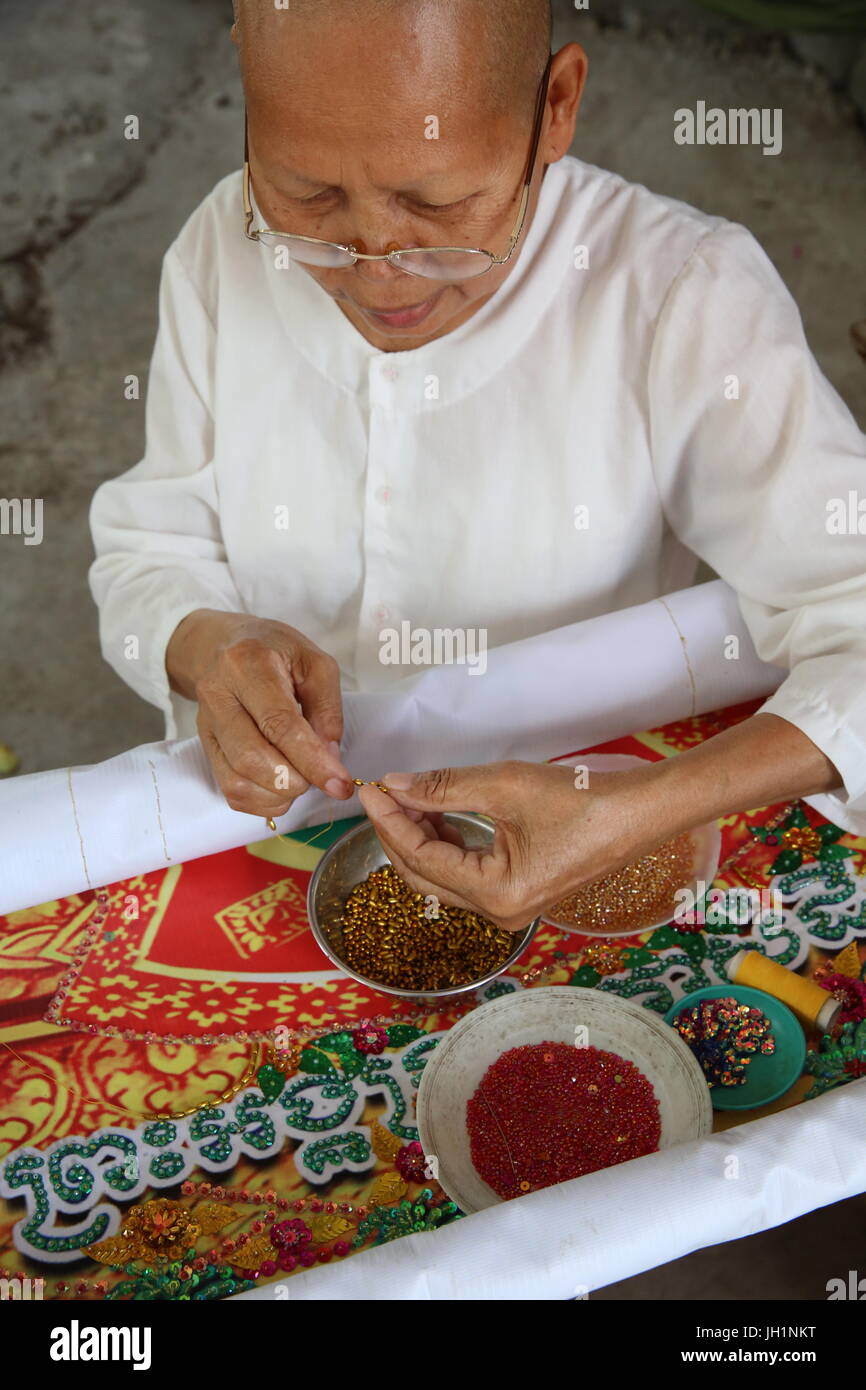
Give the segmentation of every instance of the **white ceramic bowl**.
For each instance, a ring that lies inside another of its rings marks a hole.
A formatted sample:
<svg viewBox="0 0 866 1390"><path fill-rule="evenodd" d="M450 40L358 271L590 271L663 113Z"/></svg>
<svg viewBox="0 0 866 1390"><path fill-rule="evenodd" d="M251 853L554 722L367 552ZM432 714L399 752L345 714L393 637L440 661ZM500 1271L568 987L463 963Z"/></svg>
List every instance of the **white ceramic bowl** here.
<svg viewBox="0 0 866 1390"><path fill-rule="evenodd" d="M717 822L690 831L694 849L691 878L682 885L697 896L701 881L708 888L712 883L718 869L721 849L721 833ZM561 921L548 911L539 919L565 933L599 937L635 936L656 929L671 920L671 913L636 929L632 926L618 926L615 921L602 931L570 922ZM612 772L625 771L649 761L633 755L615 754L591 754L564 759L554 766L586 766L590 772Z"/></svg>
<svg viewBox="0 0 866 1390"><path fill-rule="evenodd" d="M417 1098L417 1122L424 1153L437 1159L439 1184L463 1212L471 1213L491 1206L502 1200L479 1176L472 1163L466 1119L467 1105L489 1067L508 1049L550 1041L574 1044L578 1027L587 1027L587 1044L616 1054L633 1063L651 1083L660 1106L661 1150L708 1134L712 1126L712 1107L709 1090L698 1062L682 1039L658 1014L632 1002L598 990L566 986L530 988L501 997L478 1008L455 1025L435 1049L423 1072Z"/></svg>

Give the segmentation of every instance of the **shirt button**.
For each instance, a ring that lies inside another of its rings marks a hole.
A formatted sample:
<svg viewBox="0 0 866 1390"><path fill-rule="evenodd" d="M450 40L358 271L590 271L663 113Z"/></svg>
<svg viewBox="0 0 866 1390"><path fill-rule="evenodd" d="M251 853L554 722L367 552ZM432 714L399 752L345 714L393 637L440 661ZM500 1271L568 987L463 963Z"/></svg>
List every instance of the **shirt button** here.
<svg viewBox="0 0 866 1390"><path fill-rule="evenodd" d="M391 492L389 487L385 486L382 486L377 489L375 496L377 501L382 504L385 505L391 500Z"/></svg>
<svg viewBox="0 0 866 1390"><path fill-rule="evenodd" d="M383 379L389 382L396 382L399 378L400 373L398 369L390 364L382 368L382 375Z"/></svg>
<svg viewBox="0 0 866 1390"><path fill-rule="evenodd" d="M389 609L385 606L380 604L374 612L374 617L376 621L382 624L387 623L391 615Z"/></svg>

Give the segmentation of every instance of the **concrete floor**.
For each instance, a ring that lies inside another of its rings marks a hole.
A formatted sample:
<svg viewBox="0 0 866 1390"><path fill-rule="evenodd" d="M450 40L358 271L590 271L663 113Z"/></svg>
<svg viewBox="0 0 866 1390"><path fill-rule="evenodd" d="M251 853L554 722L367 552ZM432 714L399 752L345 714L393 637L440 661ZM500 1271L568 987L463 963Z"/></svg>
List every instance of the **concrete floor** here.
<svg viewBox="0 0 866 1390"><path fill-rule="evenodd" d="M240 164L242 149L241 92L229 33L229 0L92 0L78 8L57 0L5 0L0 20L0 93L5 133L0 158L0 496L44 498L45 536L41 546L24 546L21 537L0 537L0 649L3 653L1 739L16 748L23 772L90 762L162 735L162 718L128 691L102 661L86 572L92 556L86 510L96 484L134 464L143 449L143 403L124 400L124 377L137 373L144 386L153 338L160 257L190 212L220 177ZM850 321L866 316L861 254L866 214L866 137L852 104L815 68L805 67L781 38L764 38L674 0L626 4L597 0L591 17L561 0L555 46L576 37L588 51L592 71L573 153L662 192L744 223L758 236L797 299L816 358L862 424L866 422L866 367L848 341ZM705 1251L596 1296L631 1298L822 1298L826 1279L866 1261L866 1197L745 1242ZM784 111L784 153L768 159L755 147L675 147L672 112L702 99L709 105L779 107ZM140 140L123 139L124 119L131 113L140 119Z"/></svg>

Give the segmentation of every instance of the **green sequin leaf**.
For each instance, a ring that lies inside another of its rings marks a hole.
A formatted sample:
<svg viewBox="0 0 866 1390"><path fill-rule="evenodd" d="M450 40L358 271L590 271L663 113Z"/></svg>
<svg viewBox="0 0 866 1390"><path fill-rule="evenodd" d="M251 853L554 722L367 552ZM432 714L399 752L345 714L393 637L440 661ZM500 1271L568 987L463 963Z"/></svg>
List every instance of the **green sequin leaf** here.
<svg viewBox="0 0 866 1390"><path fill-rule="evenodd" d="M799 851L787 849L777 855L772 864L771 870L774 874L785 873L789 872L797 868L801 865L803 856Z"/></svg>
<svg viewBox="0 0 866 1390"><path fill-rule="evenodd" d="M366 1057L354 1050L350 1053L345 1053L340 1056L340 1063L344 1074L347 1079L351 1080L358 1076L364 1069L366 1062Z"/></svg>
<svg viewBox="0 0 866 1390"><path fill-rule="evenodd" d="M317 1048L309 1047L300 1052L299 1070L307 1073L337 1076L336 1069L326 1054Z"/></svg>
<svg viewBox="0 0 866 1390"><path fill-rule="evenodd" d="M258 1070L256 1080L266 1102L270 1103L277 1099L283 1090L286 1082L286 1076L270 1063L265 1063Z"/></svg>
<svg viewBox="0 0 866 1390"><path fill-rule="evenodd" d="M817 833L824 843L827 844L837 840L846 832L839 827L831 823L826 823L817 827Z"/></svg>
<svg viewBox="0 0 866 1390"><path fill-rule="evenodd" d="M675 930L671 925L667 924L654 931L647 942L649 948L654 951L674 946L682 946L682 935Z"/></svg>
<svg viewBox="0 0 866 1390"><path fill-rule="evenodd" d="M389 1046L396 1047L402 1047L425 1035L423 1030L408 1024L395 1024L388 1027L386 1031Z"/></svg>
<svg viewBox="0 0 866 1390"><path fill-rule="evenodd" d="M590 966L585 965L578 968L572 976L570 983L576 986L593 988L599 983L601 976L599 972Z"/></svg>
<svg viewBox="0 0 866 1390"><path fill-rule="evenodd" d="M623 962L628 968L632 968L653 962L655 958L650 950L643 946L639 947L629 947L624 949L622 955Z"/></svg>
<svg viewBox="0 0 866 1390"><path fill-rule="evenodd" d="M705 955L705 945L700 935L690 935L681 941L681 947L689 958L694 966L699 966Z"/></svg>

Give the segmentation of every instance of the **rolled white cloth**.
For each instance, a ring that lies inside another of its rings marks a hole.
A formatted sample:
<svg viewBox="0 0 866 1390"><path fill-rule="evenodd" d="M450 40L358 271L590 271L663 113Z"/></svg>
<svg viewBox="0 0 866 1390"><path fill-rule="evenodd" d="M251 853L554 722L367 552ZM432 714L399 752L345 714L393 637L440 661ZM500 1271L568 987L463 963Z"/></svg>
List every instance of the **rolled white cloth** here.
<svg viewBox="0 0 866 1390"><path fill-rule="evenodd" d="M866 1190L866 1167L863 1162L863 1132L866 1115L866 1080L857 1080L834 1092L743 1125L488 1208L433 1233L407 1236L325 1268L319 1268L236 1296L243 1299L434 1301L455 1300L561 1300L577 1298L700 1249L768 1229ZM828 1277L848 1275L843 1269L828 1269Z"/></svg>
<svg viewBox="0 0 866 1390"><path fill-rule="evenodd" d="M346 692L343 758L355 777L374 780L389 772L478 764L509 758L539 761L665 723L775 692L787 672L759 660L732 588L718 579L649 602L489 650L484 674L473 674L467 665L440 665L414 672L388 692ZM47 771L0 782L0 912L5 913L205 855L256 842L270 835L264 820L231 810L219 792L198 739L147 744L96 765ZM358 798L339 803L312 788L277 823L281 832L360 814Z"/></svg>

